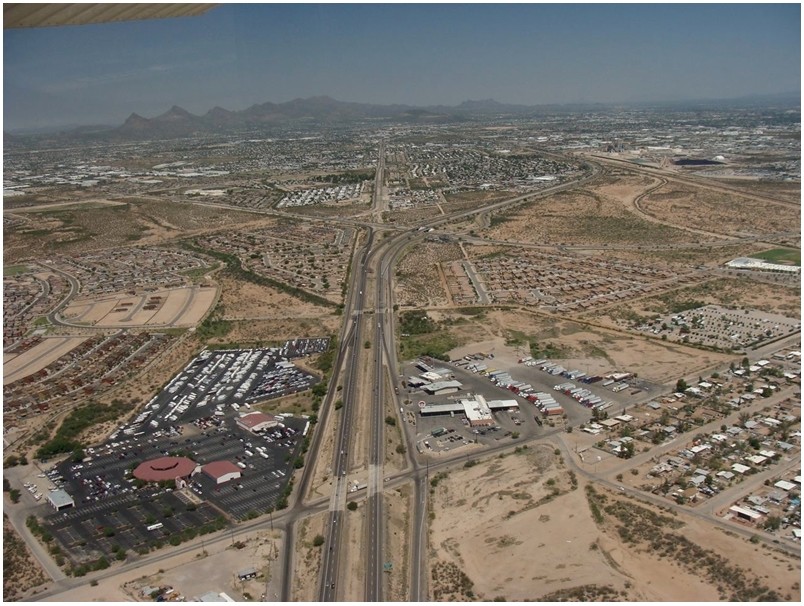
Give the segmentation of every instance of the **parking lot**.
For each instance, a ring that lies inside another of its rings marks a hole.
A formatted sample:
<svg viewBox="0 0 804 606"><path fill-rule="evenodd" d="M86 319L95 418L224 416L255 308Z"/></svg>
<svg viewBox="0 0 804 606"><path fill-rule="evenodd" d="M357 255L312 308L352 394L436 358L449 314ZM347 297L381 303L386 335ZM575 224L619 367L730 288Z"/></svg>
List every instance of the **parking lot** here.
<svg viewBox="0 0 804 606"><path fill-rule="evenodd" d="M225 525L225 521L218 511L206 504L193 504L165 488L132 494L124 494L52 515L47 521L48 530L56 537L76 564L104 556L110 561L123 549L126 553L146 553L152 549L161 547L167 542L190 538L186 533L191 528L193 533L208 532L221 528Z"/></svg>
<svg viewBox="0 0 804 606"><path fill-rule="evenodd" d="M45 523L77 563L98 556L114 557L120 548L143 552L169 541L183 540L201 528L211 531L227 523L207 501L238 520L254 517L275 508L290 480L309 425L306 418L277 414L278 425L256 434L236 424L241 412L249 412L251 402L298 391L314 383L316 378L295 368L287 358L309 355L327 348L327 339L309 339L287 342L283 347L257 350L204 352L189 364L148 406L133 422L119 428L105 443L87 448L81 461L71 458L40 474L48 488L64 488L75 501L75 508L45 516ZM140 463L166 456L184 456L201 466L216 461L228 461L238 466L242 477L219 485L204 473L193 473L185 490L177 491L173 481L157 485L134 478L132 472ZM222 401L179 409L180 398L200 403L221 388L230 388ZM279 391L264 388L271 382Z"/></svg>
<svg viewBox="0 0 804 606"><path fill-rule="evenodd" d="M307 420L286 416L282 422L284 427L269 430L262 435L252 434L235 426L226 425L224 431L216 431L194 446L193 460L203 464L211 461L228 460L241 467L242 478L217 486L212 479L203 474L194 475L190 483L190 489L202 498L213 503L237 519L243 519L256 514L263 514L270 508L274 508L293 472L293 463L301 449L301 437Z"/></svg>
<svg viewBox="0 0 804 606"><path fill-rule="evenodd" d="M493 444L516 433L524 437L538 435L554 427L577 426L590 420L592 411L568 395L554 389L556 385L567 383L566 377L543 370L539 365L501 365L490 358L481 365L478 359L473 367L487 367L476 372L472 372L473 361L433 362L433 366L446 372L444 380L458 380L462 385L458 392L444 395L428 395L421 389L414 388L407 384L408 378L422 374L422 370L412 363L404 367L403 372L406 388L403 396L411 402L403 408L405 420L410 423L415 419L417 439L421 451L444 451L463 446L467 443ZM442 404L470 397L470 394L480 394L487 400L515 400L520 407L493 411L494 426L471 428L463 413L423 416L419 414L419 401L429 404ZM626 408L655 396L665 389L640 379L619 382L598 381L588 384L576 382L609 405L609 412L619 414ZM562 406L566 420L561 416L545 418L534 404L515 392L492 383L487 374L496 368L506 371L513 380L530 385L534 391L549 393ZM431 431L440 428L453 430L435 439ZM614 391L610 388L624 383L624 388Z"/></svg>
<svg viewBox="0 0 804 606"><path fill-rule="evenodd" d="M295 367L290 359L325 351L328 346L328 338L288 340L282 347L261 349L204 351L194 359L158 394L148 403L143 411L130 423L111 436L114 440L120 432L125 435L135 435L170 430L174 425L207 416L224 416L243 407L249 409L254 402L279 397L308 389L318 381L316 377Z"/></svg>

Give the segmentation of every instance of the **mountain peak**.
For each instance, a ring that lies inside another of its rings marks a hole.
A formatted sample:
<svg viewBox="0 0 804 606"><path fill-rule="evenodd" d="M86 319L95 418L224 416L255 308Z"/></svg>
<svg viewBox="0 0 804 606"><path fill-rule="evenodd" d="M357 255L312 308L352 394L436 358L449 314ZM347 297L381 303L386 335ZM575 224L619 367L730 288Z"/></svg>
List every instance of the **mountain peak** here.
<svg viewBox="0 0 804 606"><path fill-rule="evenodd" d="M168 111L161 115L156 117L155 120L172 120L181 119L186 120L196 118L193 115L183 108L176 105L174 105Z"/></svg>
<svg viewBox="0 0 804 606"><path fill-rule="evenodd" d="M145 125L149 123L149 120L136 113L132 113L124 122L123 127L128 127Z"/></svg>

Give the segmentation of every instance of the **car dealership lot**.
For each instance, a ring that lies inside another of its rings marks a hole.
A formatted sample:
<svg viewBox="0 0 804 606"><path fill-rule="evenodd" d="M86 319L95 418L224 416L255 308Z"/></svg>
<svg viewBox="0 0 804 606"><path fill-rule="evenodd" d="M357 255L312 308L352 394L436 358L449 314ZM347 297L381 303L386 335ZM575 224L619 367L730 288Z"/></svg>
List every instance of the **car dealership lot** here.
<svg viewBox="0 0 804 606"><path fill-rule="evenodd" d="M294 367L288 359L325 350L328 339L293 340L275 349L205 351L195 359L157 395L133 421L118 428L106 442L89 448L42 473L49 488L62 488L74 499L75 507L45 516L45 527L56 537L75 564L103 557L119 557L120 550L145 552L168 541L175 545L201 531L209 532L225 525L226 519L218 514L221 509L235 521L255 517L276 508L292 476L309 424L306 418L289 415L276 415L277 425L255 434L236 423L241 414L249 412L253 402L306 389L318 378ZM169 456L186 457L198 465L181 491L173 479L161 483L146 482L133 476L133 471L142 462ZM228 461L240 468L241 477L219 484L198 468L214 461ZM279 380L278 388L269 394L258 387ZM222 393L223 398L210 403L211 396ZM182 397L187 406L180 409Z"/></svg>

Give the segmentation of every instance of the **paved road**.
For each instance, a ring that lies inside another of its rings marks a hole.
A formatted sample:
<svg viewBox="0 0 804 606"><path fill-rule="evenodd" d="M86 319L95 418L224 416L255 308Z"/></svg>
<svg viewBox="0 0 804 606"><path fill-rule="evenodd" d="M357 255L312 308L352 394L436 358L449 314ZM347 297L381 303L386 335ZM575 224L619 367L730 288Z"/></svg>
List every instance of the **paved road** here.
<svg viewBox="0 0 804 606"><path fill-rule="evenodd" d="M353 270L351 281L350 314L352 318L352 326L348 338L341 346L342 353L348 351L348 361L344 386L343 403L334 456L333 473L335 485L330 501L330 512L326 527L325 542L320 571L318 601L335 601L339 582L338 570L342 547L340 543L348 484L346 477L348 471L354 421L353 416L358 401L359 375L359 355L362 345L363 315L369 255L374 241L374 231L371 229L366 243ZM317 450L309 456L317 456Z"/></svg>

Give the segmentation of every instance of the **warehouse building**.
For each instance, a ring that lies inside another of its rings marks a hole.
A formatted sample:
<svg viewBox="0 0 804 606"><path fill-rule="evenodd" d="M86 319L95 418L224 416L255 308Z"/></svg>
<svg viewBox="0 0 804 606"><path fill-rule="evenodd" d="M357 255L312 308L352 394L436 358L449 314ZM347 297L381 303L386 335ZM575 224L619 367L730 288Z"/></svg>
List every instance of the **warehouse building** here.
<svg viewBox="0 0 804 606"><path fill-rule="evenodd" d="M253 433L258 433L277 426L279 423L276 417L260 412L251 412L240 416L236 421L237 425L242 428Z"/></svg>
<svg viewBox="0 0 804 606"><path fill-rule="evenodd" d="M470 426L474 427L491 425L495 424L491 413L496 410L505 410L519 407L518 401L512 399L487 401L481 394L467 398L463 398L454 402L439 404L428 404L419 411L422 416L463 413L469 421Z"/></svg>
<svg viewBox="0 0 804 606"><path fill-rule="evenodd" d="M201 471L218 485L222 484L241 477L241 469L229 461L223 460L209 463L201 467Z"/></svg>
<svg viewBox="0 0 804 606"><path fill-rule="evenodd" d="M724 265L733 269L779 272L794 273L800 273L801 268L796 266L771 263L764 261L760 259L741 257L728 262Z"/></svg>
<svg viewBox="0 0 804 606"><path fill-rule="evenodd" d="M422 388L425 392L431 395L442 395L457 392L463 385L458 381L454 380L452 381L440 381L424 385Z"/></svg>

